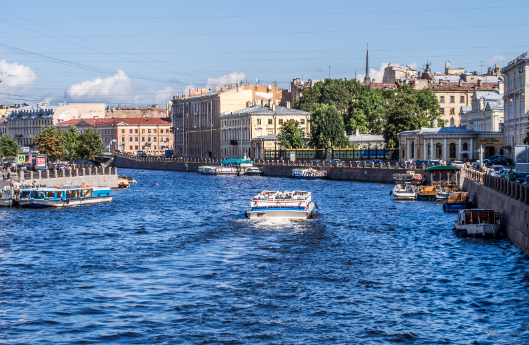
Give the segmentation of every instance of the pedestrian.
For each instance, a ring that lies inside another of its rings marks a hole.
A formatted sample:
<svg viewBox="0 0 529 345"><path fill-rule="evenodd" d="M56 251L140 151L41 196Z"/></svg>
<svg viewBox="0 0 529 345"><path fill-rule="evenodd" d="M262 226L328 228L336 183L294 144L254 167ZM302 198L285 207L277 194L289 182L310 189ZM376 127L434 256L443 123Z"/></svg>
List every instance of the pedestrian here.
<svg viewBox="0 0 529 345"><path fill-rule="evenodd" d="M508 177L510 181L514 181L516 180L516 176L514 171L513 171L511 167L508 174Z"/></svg>

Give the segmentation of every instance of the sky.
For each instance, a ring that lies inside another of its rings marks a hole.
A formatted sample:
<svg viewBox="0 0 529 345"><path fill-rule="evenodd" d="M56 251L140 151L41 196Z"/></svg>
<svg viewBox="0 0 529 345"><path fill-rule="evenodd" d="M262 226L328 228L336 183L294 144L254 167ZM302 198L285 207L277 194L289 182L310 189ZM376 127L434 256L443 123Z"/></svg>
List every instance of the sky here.
<svg viewBox="0 0 529 345"><path fill-rule="evenodd" d="M497 63L501 66L529 50L529 2L520 0L512 1L467 0L463 1L338 1L229 1L113 0L99 1L18 0L2 3L0 13L0 104L25 102L31 104L42 101L77 103L103 102L111 106L159 104L163 109L167 100L192 88L212 88L241 81L288 88L293 78L311 79L334 78L361 79L365 74L366 47L369 43L370 75L381 83L384 68L388 63L409 66L422 71L429 60L433 71L444 71L444 63L449 60L452 66L480 72Z"/></svg>

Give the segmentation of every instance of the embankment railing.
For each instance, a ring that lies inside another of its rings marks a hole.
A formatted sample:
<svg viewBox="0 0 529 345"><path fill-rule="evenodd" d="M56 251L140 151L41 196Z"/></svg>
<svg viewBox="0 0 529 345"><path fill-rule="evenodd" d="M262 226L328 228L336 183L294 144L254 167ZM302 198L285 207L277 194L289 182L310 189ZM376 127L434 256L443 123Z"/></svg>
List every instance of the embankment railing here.
<svg viewBox="0 0 529 345"><path fill-rule="evenodd" d="M524 183L520 183L515 181L511 181L507 179L497 176L492 176L489 174L483 172L467 169L466 172L466 178L472 181L494 190L500 193L510 197L514 199L524 203L529 204L529 187Z"/></svg>

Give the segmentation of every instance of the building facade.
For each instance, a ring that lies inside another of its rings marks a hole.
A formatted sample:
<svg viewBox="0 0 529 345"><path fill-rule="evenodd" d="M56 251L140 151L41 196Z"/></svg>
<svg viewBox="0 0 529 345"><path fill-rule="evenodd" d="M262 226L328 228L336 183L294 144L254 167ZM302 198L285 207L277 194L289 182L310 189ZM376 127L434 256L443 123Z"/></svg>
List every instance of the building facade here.
<svg viewBox="0 0 529 345"><path fill-rule="evenodd" d="M472 97L471 106L469 107L462 107L460 116L461 118L461 126L464 126L468 129L479 131L486 131L503 132L504 114L503 94L498 91L493 92L489 91L475 91Z"/></svg>
<svg viewBox="0 0 529 345"><path fill-rule="evenodd" d="M414 79L418 77L417 71L406 66L402 67L403 66L391 66L391 64L387 64L389 65L384 69L384 73L382 83L396 83L397 81L409 79Z"/></svg>
<svg viewBox="0 0 529 345"><path fill-rule="evenodd" d="M157 108L153 107L152 108L140 107L115 107L106 109L105 114L105 118L165 118L169 117L166 109Z"/></svg>
<svg viewBox="0 0 529 345"><path fill-rule="evenodd" d="M63 122L75 119L83 119L104 118L105 114L105 104L60 104L56 106L52 106L47 102L42 102L35 105L27 106L12 110L7 117L9 135L15 138L20 146L25 146L29 147L33 146L33 136L39 134L42 126L55 126Z"/></svg>
<svg viewBox="0 0 529 345"><path fill-rule="evenodd" d="M407 131L399 133L400 147L400 161L419 160L443 160L447 162L454 160L460 160L465 161L479 158L478 149L483 148L484 152L483 159L493 155L499 155L503 154L503 133L499 132L476 131L463 128L464 127L442 127L438 128L422 128L418 130Z"/></svg>
<svg viewBox="0 0 529 345"><path fill-rule="evenodd" d="M167 149L173 149L173 137L171 131L172 124L170 119L164 118L123 118L121 119L92 119L70 120L57 125L57 128L66 131L71 126L76 126L81 133L88 128L94 128L98 130L108 151L120 151L126 153L133 153L136 151L144 151L149 155L163 155Z"/></svg>
<svg viewBox="0 0 529 345"><path fill-rule="evenodd" d="M245 156L254 159L264 159L266 149L279 149L280 145L277 136L283 123L289 120L294 120L298 122L300 127L304 133L310 133L310 113L299 110L291 109L289 105L285 107L278 105L279 101L267 100L249 101L245 108L223 113L220 117L221 125L221 153L223 158L241 158Z"/></svg>
<svg viewBox="0 0 529 345"><path fill-rule="evenodd" d="M523 145L523 139L525 138L527 131L529 111L529 106L527 102L527 93L529 90L529 79L528 75L529 69L529 52L526 52L510 62L502 70L504 77L505 90L504 94L505 110L504 123L505 143L506 155L513 160L514 148L517 145Z"/></svg>

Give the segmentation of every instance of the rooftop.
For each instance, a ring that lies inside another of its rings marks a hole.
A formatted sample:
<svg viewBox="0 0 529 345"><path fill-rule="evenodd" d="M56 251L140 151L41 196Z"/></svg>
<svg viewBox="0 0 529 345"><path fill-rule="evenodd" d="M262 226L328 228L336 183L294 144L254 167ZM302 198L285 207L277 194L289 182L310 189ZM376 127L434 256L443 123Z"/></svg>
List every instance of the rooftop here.
<svg viewBox="0 0 529 345"><path fill-rule="evenodd" d="M221 114L221 116L225 116L235 114L268 115L275 115L273 114L282 115L308 115L309 113L304 111L288 108L283 106L275 105L274 110L272 110L269 106L265 105L256 105L240 109L234 111Z"/></svg>
<svg viewBox="0 0 529 345"><path fill-rule="evenodd" d="M467 83L463 82L461 86L457 83L450 83L429 83L428 88L432 91L466 91L487 90L492 91L498 89L498 83L481 83L480 87L478 83Z"/></svg>
<svg viewBox="0 0 529 345"><path fill-rule="evenodd" d="M62 122L57 126L69 126L71 125L76 126L84 122L88 123L89 125L96 126L113 125L122 123L132 125L155 125L159 124L166 125L171 125L171 119L161 118L120 118L118 119L114 118L109 119L75 119Z"/></svg>

